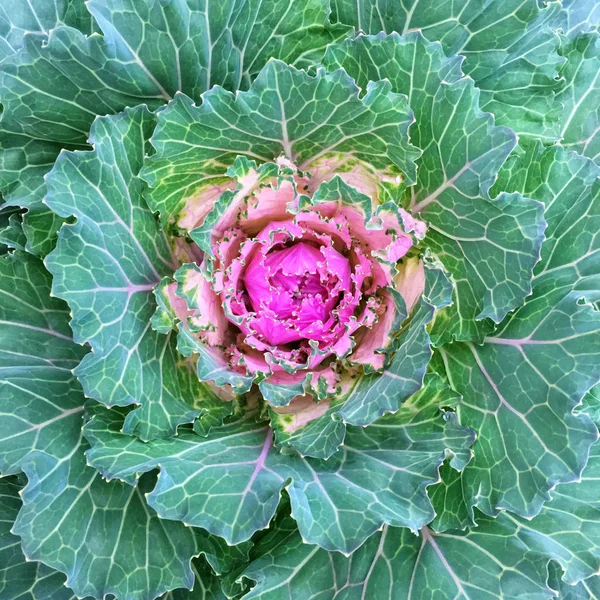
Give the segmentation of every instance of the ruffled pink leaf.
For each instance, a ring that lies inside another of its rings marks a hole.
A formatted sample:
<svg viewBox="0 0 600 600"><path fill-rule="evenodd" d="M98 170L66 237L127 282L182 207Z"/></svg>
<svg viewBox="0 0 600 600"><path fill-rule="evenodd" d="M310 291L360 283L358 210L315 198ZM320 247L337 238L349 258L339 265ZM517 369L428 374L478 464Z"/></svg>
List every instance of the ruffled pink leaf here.
<svg viewBox="0 0 600 600"><path fill-rule="evenodd" d="M382 290L380 297L380 301L373 311L375 322L364 329L363 334L350 358L352 364L368 365L373 370L380 370L384 367L386 356L383 351L391 342L391 337L398 320L398 313L397 304L389 290Z"/></svg>
<svg viewBox="0 0 600 600"><path fill-rule="evenodd" d="M179 295L194 298L193 306L178 307L190 327L210 345L222 346L229 368L240 376L256 378L266 385L294 386L293 394L307 395L308 391L333 393L340 382L336 360L347 358L351 364L383 369L386 349L401 316L386 287L393 285L397 264L425 232L425 225L392 203L379 207L379 187L382 180L398 183L393 175L372 172L359 163L347 163L326 159L308 178L300 173L292 180L288 174L272 177L273 166L257 169L241 161L238 165L236 190L222 199L205 234L210 236L213 256L207 258L200 272L184 282L191 289L181 289ZM396 279L408 304L412 304L422 291L417 278L411 283ZM312 194L321 183L331 181L319 196L325 200L311 205L305 193ZM361 193L348 189L343 182L353 186ZM332 179L340 174L341 183ZM341 199L333 201L337 191ZM220 329L228 333L219 337ZM288 170L293 166L280 164Z"/></svg>
<svg viewBox="0 0 600 600"><path fill-rule="evenodd" d="M202 223L207 215L213 208L215 202L224 192L235 188L235 181L232 180L214 185L210 184L201 188L188 198L185 205L179 215L178 226L187 231L191 231Z"/></svg>
<svg viewBox="0 0 600 600"><path fill-rule="evenodd" d="M230 324L224 313L220 299L201 270L194 266L183 266L176 275L180 283L167 285L167 292L173 308L178 318L184 323L188 323L201 339L205 340L210 346L222 346L231 342L231 329Z"/></svg>
<svg viewBox="0 0 600 600"><path fill-rule="evenodd" d="M423 293L425 286L425 273L423 261L417 257L413 257L404 261L394 280L394 288L401 294L404 300L409 313Z"/></svg>
<svg viewBox="0 0 600 600"><path fill-rule="evenodd" d="M240 220L239 225L248 235L254 236L267 226L270 222L287 220L290 216L287 210L288 204L292 203L296 197L297 193L294 185L291 181L285 180L280 183L279 187L275 187L268 185L261 188L248 198L246 212Z"/></svg>

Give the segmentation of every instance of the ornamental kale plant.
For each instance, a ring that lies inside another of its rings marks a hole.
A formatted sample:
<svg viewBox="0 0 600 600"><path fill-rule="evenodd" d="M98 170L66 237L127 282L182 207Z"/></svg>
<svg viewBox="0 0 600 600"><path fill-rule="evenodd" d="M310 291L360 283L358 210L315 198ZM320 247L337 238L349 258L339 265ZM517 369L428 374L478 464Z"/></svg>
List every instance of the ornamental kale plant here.
<svg viewBox="0 0 600 600"><path fill-rule="evenodd" d="M592 0L92 0L2 0L0 18L0 600L212 600L549 599L589 600L600 597L600 178L600 4Z"/></svg>

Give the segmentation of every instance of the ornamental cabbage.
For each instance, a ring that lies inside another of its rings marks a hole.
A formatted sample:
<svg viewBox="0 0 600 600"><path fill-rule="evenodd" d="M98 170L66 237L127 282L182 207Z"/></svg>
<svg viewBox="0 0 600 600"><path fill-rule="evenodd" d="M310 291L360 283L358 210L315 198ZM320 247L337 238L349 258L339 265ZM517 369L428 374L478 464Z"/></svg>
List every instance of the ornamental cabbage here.
<svg viewBox="0 0 600 600"><path fill-rule="evenodd" d="M0 599L235 600L430 598L594 598L600 595L600 443L600 245L600 11L593 0L450 2L367 0L9 0L0 13Z"/></svg>
<svg viewBox="0 0 600 600"><path fill-rule="evenodd" d="M266 401L280 407L303 395L322 401L351 385L352 375L358 367L381 372L387 355L394 350L393 338L406 314L424 290L424 268L418 257L406 260L412 270L408 284L406 268L396 266L425 234L425 225L394 203L377 204L377 176L358 164L337 176L334 163L319 165L311 174L300 172L284 158L277 163L256 164L240 156L226 174L235 180L235 188L217 195L211 188L186 205L178 226L188 225L193 243L186 249L198 261L185 264L176 271L173 282L163 281L160 290L161 311L168 311L184 326L187 337L203 347L212 364L223 365L221 373L199 371L200 380L232 385L240 393L249 392L255 381Z"/></svg>

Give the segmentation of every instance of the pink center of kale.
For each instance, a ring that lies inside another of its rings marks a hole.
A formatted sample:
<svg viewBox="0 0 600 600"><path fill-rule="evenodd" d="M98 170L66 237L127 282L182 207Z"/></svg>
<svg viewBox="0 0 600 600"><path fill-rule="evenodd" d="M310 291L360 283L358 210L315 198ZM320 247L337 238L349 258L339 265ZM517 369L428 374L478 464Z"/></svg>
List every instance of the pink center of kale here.
<svg viewBox="0 0 600 600"><path fill-rule="evenodd" d="M412 237L403 230L403 217L396 208L382 209L374 216L361 204L344 203L339 198L300 208L295 205L296 187L287 181L277 187L263 186L250 196L240 196L240 202L223 216L213 243L214 262L210 269L216 305L222 306L222 319L228 321L227 335L218 338L226 359L233 369L248 373L268 373L281 378L320 368L323 372L337 359L346 359L360 346L363 350L356 358L376 368L382 367L384 354L375 353L384 343L396 309L393 299L386 290L393 282L394 271L393 264L412 247Z"/></svg>
<svg viewBox="0 0 600 600"><path fill-rule="evenodd" d="M252 309L259 317L256 326L267 342L276 345L299 341L303 339L320 339L331 330L331 318L345 291L351 289L351 265L347 258L331 247L321 246L312 242L300 241L287 247L271 250L265 254L258 251L250 261L242 278Z"/></svg>

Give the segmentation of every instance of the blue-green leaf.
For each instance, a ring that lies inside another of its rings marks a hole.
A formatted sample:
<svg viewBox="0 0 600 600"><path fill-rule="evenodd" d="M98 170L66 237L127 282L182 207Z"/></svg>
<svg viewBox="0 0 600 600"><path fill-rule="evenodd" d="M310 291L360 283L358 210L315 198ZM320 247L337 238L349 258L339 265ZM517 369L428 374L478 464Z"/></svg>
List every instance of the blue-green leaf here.
<svg viewBox="0 0 600 600"><path fill-rule="evenodd" d="M277 600L281 598L321 598L323 591L352 600L364 598L431 598L468 600L513 599L547 600L553 596L552 589L561 589L560 599L590 600L598 588L597 573L600 563L600 506L597 493L600 447L596 445L581 482L560 486L553 492L553 500L532 520L517 518L505 511L494 519L476 512L476 525L464 531L437 531L425 525L418 537L406 530L384 526L382 532L374 535L348 558L304 543L289 517L283 520L257 544L253 552L253 561L238 580L249 579L257 583L244 599ZM548 582L548 569L550 561L556 561L564 570L564 575L552 563Z"/></svg>
<svg viewBox="0 0 600 600"><path fill-rule="evenodd" d="M41 563L28 561L22 551L20 539L10 532L21 506L21 500L18 494L22 489L15 477L0 478L0 596L5 600L77 600L77 595L65 586L66 576L49 568Z"/></svg>
<svg viewBox="0 0 600 600"><path fill-rule="evenodd" d="M538 260L545 225L542 205L519 194L502 193L492 200L488 193L501 166L516 143L515 133L505 127L496 126L491 115L480 112L479 93L470 78L462 77L459 57L446 58L439 44L429 43L421 34L413 33L402 37L396 34L362 37L329 47L324 61L328 69L342 67L363 87L370 80L388 79L395 92L407 94L416 120L411 129L411 142L422 149L416 184L410 190L410 204L413 211L428 222L428 232L424 244L434 251L456 282L454 304L438 314L432 334L435 343L440 344L454 339L480 341L510 310L520 305L531 290L532 269Z"/></svg>
<svg viewBox="0 0 600 600"><path fill-rule="evenodd" d="M245 600L278 600L286 598L320 599L324 589L333 596L357 600L369 598L409 598L455 600L522 600L548 600L553 594L546 584L547 574L546 560L525 548L514 534L514 527L488 519L466 533L437 534L425 526L418 537L405 529L397 529L386 526L349 557L334 553L327 553L318 547L304 544L300 535L293 530L253 561L243 573L244 577L256 582L256 586L245 596Z"/></svg>
<svg viewBox="0 0 600 600"><path fill-rule="evenodd" d="M0 7L0 61L17 52L23 47L23 41L26 34L33 32L47 35L50 30L63 25L68 25L87 33L92 33L94 27L92 15L87 11L84 0L5 0Z"/></svg>
<svg viewBox="0 0 600 600"><path fill-rule="evenodd" d="M577 480L587 461L589 449L598 436L597 429L585 414L574 416L573 411L585 394L600 378L600 314L589 302L599 299L600 221L600 171L592 161L557 147L545 149L539 144L530 144L519 150L509 162L499 181L500 188L516 190L544 202L549 236L542 249L542 260L536 268L532 294L523 306L507 318L482 346L462 344L440 349L451 385L464 397L458 411L461 422L478 431L474 460L463 472L466 501L491 515L504 508L528 518L538 513L555 485Z"/></svg>
<svg viewBox="0 0 600 600"><path fill-rule="evenodd" d="M446 56L464 55L463 71L473 79L477 88L481 91L481 108L494 114L497 124L510 127L519 134L552 141L560 137L560 104L555 97L555 91L559 86L557 70L564 61L558 53L559 39L555 30L564 19L559 2L539 3L535 0L508 0L496 1L464 0L460 2L423 0L332 0L333 21L352 25L368 34L397 32L403 35L419 31L429 40L440 42ZM574 4L584 4L589 0L575 0Z"/></svg>
<svg viewBox="0 0 600 600"><path fill-rule="evenodd" d="M600 25L600 5L594 0L562 0L561 4L563 8L561 15L560 26L567 36L573 37L579 33L591 31L597 29Z"/></svg>
<svg viewBox="0 0 600 600"><path fill-rule="evenodd" d="M145 107L139 107L115 116L98 118L92 132L93 152L62 153L47 180L49 189L46 204L61 217L75 216L76 224L63 226L56 249L46 258L46 266L54 276L53 294L69 302L73 316L71 324L76 342L91 344L92 350L77 368L76 373L87 395L110 406L138 404L139 408L129 414L126 428L146 439L173 434L179 423L192 422L199 412L191 406L195 395L202 392L191 367L177 356L174 335L163 336L150 328L155 305L152 289L162 276L172 273L174 266L169 246L154 216L146 206L142 197L143 184L137 177L144 155L145 141L152 130L155 120Z"/></svg>
<svg viewBox="0 0 600 600"><path fill-rule="evenodd" d="M122 420L111 411L100 412L86 427L86 436L92 445L87 458L105 477L118 478L133 484L140 473L160 467L161 471L156 487L148 496L148 502L162 517L205 528L233 544L246 540L258 530L267 527L277 508L282 490L287 487L294 516L305 540L328 549L350 554L385 522L417 530L435 517L425 491L427 487L438 480L438 468L448 452L455 457L455 465L460 468L469 460L474 433L458 425L454 414L440 411L436 386L434 392L424 392L422 408L418 400L404 411L383 418L368 428L348 427L344 446L326 461L280 453L272 447L272 432L251 410L215 428L204 439L184 429L174 438L145 443L122 432Z"/></svg>
<svg viewBox="0 0 600 600"><path fill-rule="evenodd" d="M122 599L151 600L161 593L180 587L191 588L194 580L189 559L198 552L193 532L178 522L167 527L146 504L144 495L152 486L152 476L147 476L134 487L118 482L105 482L95 470L85 465L84 445L74 447L71 456L58 460L42 453L32 454L24 469L29 481L22 494L23 505L12 531L21 537L24 551L29 560L39 560L67 575L67 584L79 596L90 595L99 598L111 593Z"/></svg>
<svg viewBox="0 0 600 600"><path fill-rule="evenodd" d="M133 0L91 0L88 4L89 10L96 18L108 42L114 46L116 55L125 62L142 64L169 96L180 90L195 99L216 84L230 90L246 89L269 58L274 57L301 68L314 64L328 43L346 36L349 27L330 25L328 21L329 2L325 0L269 0L258 2L239 0L168 0L144 2Z"/></svg>
<svg viewBox="0 0 600 600"><path fill-rule="evenodd" d="M227 169L239 154L260 162L271 162L282 154L302 169L310 170L311 166L330 158L338 158L346 153L389 176L403 175L409 182L414 180L416 159L420 152L408 143L408 127L414 121L405 96L391 92L389 81L369 84L366 95L360 99L358 89L352 79L342 71L327 74L320 69L314 77L274 59L264 67L248 91L235 95L217 87L204 94L202 106L195 106L190 98L179 94L158 117L159 123L151 142L158 152L147 161L143 176L151 187L149 205L167 221L174 220L189 201L194 206L203 202L202 194L222 183Z"/></svg>
<svg viewBox="0 0 600 600"><path fill-rule="evenodd" d="M598 32L581 33L571 39L564 39L561 52L567 61L561 71L561 75L565 80L565 84L558 97L563 107L561 118L561 145L590 158L600 165L600 36Z"/></svg>
<svg viewBox="0 0 600 600"><path fill-rule="evenodd" d="M74 344L68 322L69 318L68 307L61 301L50 297L51 278L39 260L33 256L18 252L0 258L0 411L0 474L5 475L19 473L24 458L33 450L39 450L60 459L69 453L82 425L84 399L81 388L71 372L86 353L85 349Z"/></svg>

